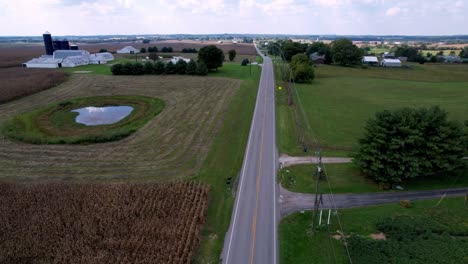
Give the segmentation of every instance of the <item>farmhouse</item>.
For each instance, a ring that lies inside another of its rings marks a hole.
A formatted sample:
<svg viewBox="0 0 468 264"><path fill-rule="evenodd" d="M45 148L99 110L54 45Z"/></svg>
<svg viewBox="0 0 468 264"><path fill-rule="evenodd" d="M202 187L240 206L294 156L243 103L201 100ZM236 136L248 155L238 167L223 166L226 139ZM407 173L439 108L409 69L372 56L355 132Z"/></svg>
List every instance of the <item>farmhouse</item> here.
<svg viewBox="0 0 468 264"><path fill-rule="evenodd" d="M378 58L374 56L364 56L362 60L362 63L366 65L378 65L379 63Z"/></svg>
<svg viewBox="0 0 468 264"><path fill-rule="evenodd" d="M402 66L401 61L398 59L383 59L381 62L381 66L384 67L393 67L397 68Z"/></svg>
<svg viewBox="0 0 468 264"><path fill-rule="evenodd" d="M139 53L139 50L138 50L131 46L127 46L119 50L117 50L118 55L119 54L134 54Z"/></svg>
<svg viewBox="0 0 468 264"><path fill-rule="evenodd" d="M310 54L310 60L315 64L325 64L325 55L319 55L319 53L317 52L313 52L315 53Z"/></svg>

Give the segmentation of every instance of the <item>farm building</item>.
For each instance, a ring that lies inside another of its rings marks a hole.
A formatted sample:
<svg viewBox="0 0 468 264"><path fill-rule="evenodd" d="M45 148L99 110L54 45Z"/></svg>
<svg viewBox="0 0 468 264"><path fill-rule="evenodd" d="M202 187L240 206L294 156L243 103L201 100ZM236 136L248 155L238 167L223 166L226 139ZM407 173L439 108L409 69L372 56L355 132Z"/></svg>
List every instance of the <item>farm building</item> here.
<svg viewBox="0 0 468 264"><path fill-rule="evenodd" d="M315 64L325 64L325 55L319 55L319 53L317 52L310 54L310 60Z"/></svg>
<svg viewBox="0 0 468 264"><path fill-rule="evenodd" d="M382 59L397 59L393 53L386 52L382 54Z"/></svg>
<svg viewBox="0 0 468 264"><path fill-rule="evenodd" d="M75 67L79 66L88 65L89 63L89 57L85 56L70 56L64 58L61 63L61 67Z"/></svg>
<svg viewBox="0 0 468 264"><path fill-rule="evenodd" d="M462 61L460 57L458 56L453 56L447 55L449 56L437 56L437 59L444 62L451 63L461 63Z"/></svg>
<svg viewBox="0 0 468 264"><path fill-rule="evenodd" d="M397 59L383 59L381 62L381 66L384 67L393 67L397 68L402 66L401 61Z"/></svg>
<svg viewBox="0 0 468 264"><path fill-rule="evenodd" d="M44 55L38 58L35 58L27 62L23 63L23 67L32 68L57 68L61 67L61 65L62 59L54 59L53 56L49 55Z"/></svg>
<svg viewBox="0 0 468 264"><path fill-rule="evenodd" d="M119 50L117 50L118 55L119 54L133 54L140 53L138 52L140 51L135 48L131 46L127 46Z"/></svg>
<svg viewBox="0 0 468 264"><path fill-rule="evenodd" d="M58 51L54 51L53 55L54 59L64 59L68 57L73 57L78 56L85 57L89 57L90 53L88 51L82 50L56 50Z"/></svg>
<svg viewBox="0 0 468 264"><path fill-rule="evenodd" d="M89 56L90 64L105 64L110 61L114 61L114 57L111 53L107 52L104 52L100 53L92 54Z"/></svg>
<svg viewBox="0 0 468 264"><path fill-rule="evenodd" d="M379 61L377 57L373 56L364 56L362 60L362 63L366 65L378 65L379 63Z"/></svg>
<svg viewBox="0 0 468 264"><path fill-rule="evenodd" d="M191 62L190 61L190 59L178 56L173 56L173 57L170 61L174 64L176 64L179 60L183 60L187 63Z"/></svg>

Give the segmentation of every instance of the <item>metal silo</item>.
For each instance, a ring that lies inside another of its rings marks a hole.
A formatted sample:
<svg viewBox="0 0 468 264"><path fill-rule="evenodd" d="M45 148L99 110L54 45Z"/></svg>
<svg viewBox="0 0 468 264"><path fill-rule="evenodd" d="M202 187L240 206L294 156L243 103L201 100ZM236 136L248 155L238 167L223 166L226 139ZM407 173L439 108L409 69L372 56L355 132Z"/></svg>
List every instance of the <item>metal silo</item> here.
<svg viewBox="0 0 468 264"><path fill-rule="evenodd" d="M54 48L52 40L52 37L50 33L49 32L45 32L43 35L44 44L47 56L48 55L53 55Z"/></svg>
<svg viewBox="0 0 468 264"><path fill-rule="evenodd" d="M69 41L65 39L61 41L61 49L64 50L68 50L70 49L69 42Z"/></svg>
<svg viewBox="0 0 468 264"><path fill-rule="evenodd" d="M70 45L70 50L79 50L79 47L76 45L72 45L74 44Z"/></svg>
<svg viewBox="0 0 468 264"><path fill-rule="evenodd" d="M62 48L61 46L62 42L59 40L54 40L53 43L54 51L59 50L63 49Z"/></svg>

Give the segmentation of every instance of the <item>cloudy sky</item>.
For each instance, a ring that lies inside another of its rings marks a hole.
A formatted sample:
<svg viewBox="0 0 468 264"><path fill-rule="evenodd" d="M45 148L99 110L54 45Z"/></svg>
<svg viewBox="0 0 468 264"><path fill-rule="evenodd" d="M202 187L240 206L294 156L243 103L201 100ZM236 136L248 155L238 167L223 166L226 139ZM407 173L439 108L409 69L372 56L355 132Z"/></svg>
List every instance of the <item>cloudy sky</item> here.
<svg viewBox="0 0 468 264"><path fill-rule="evenodd" d="M288 34L362 34L385 35L393 34L404 35L439 35L468 34L468 0L0 0L0 35L5 36L30 35L40 35L47 30L56 35L139 34L171 34L178 33L195 34L218 33L265 33Z"/></svg>

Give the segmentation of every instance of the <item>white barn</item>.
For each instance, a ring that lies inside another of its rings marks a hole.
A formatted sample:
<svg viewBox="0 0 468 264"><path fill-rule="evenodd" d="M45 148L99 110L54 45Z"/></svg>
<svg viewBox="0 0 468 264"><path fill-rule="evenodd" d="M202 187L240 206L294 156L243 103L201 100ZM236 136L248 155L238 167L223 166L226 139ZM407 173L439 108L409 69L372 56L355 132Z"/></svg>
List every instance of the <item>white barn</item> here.
<svg viewBox="0 0 468 264"><path fill-rule="evenodd" d="M86 65L91 64L104 64L115 59L112 54L107 52L94 54L90 54L88 51L82 50L57 50L51 55L44 55L38 58L33 59L25 63L23 63L23 67L32 68L51 68L70 67L74 67Z"/></svg>
<svg viewBox="0 0 468 264"><path fill-rule="evenodd" d="M131 46L127 46L119 50L117 50L118 55L119 54L131 54L140 53L138 52L140 51L135 48Z"/></svg>
<svg viewBox="0 0 468 264"><path fill-rule="evenodd" d="M89 56L90 64L105 64L110 61L114 61L114 57L111 53L107 52L102 52L104 53L100 53L92 54Z"/></svg>
<svg viewBox="0 0 468 264"><path fill-rule="evenodd" d="M57 68L61 67L61 64L62 60L60 59L54 59L53 56L47 55L43 55L42 57L36 58L33 59L24 63L23 62L23 67L32 68Z"/></svg>
<svg viewBox="0 0 468 264"><path fill-rule="evenodd" d="M378 65L379 63L378 58L374 56L364 56L362 60L362 63L368 65Z"/></svg>
<svg viewBox="0 0 468 264"><path fill-rule="evenodd" d="M89 58L85 56L70 56L63 59L61 65L63 67L75 67L79 66L88 65L89 63Z"/></svg>
<svg viewBox="0 0 468 264"><path fill-rule="evenodd" d="M381 66L384 67L393 67L398 68L402 66L402 64L400 60L398 59L383 59L381 62Z"/></svg>

